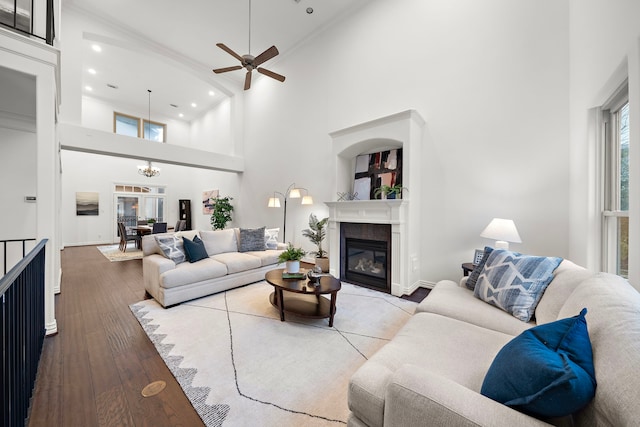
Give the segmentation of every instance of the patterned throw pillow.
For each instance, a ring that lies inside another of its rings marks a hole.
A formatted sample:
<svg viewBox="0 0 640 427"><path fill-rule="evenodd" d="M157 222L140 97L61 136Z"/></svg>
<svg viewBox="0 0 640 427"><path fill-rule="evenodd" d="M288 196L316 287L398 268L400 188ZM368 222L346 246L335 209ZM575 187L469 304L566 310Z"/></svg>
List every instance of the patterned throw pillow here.
<svg viewBox="0 0 640 427"><path fill-rule="evenodd" d="M155 236L155 239L163 254L166 258L170 259L176 263L174 264L180 264L186 260L186 256L184 252L183 243L182 238L175 238L171 235L166 236Z"/></svg>
<svg viewBox="0 0 640 427"><path fill-rule="evenodd" d="M265 245L267 249L277 249L278 242L279 228L272 228L270 229L265 229Z"/></svg>
<svg viewBox="0 0 640 427"><path fill-rule="evenodd" d="M239 237L239 252L258 251L265 251L265 226L260 228L252 229L248 229L240 228Z"/></svg>
<svg viewBox="0 0 640 427"><path fill-rule="evenodd" d="M489 256L493 250L493 248L486 246L484 250L483 256L480 262L476 265L474 269L470 274L465 284L466 287L471 290L474 290L478 279L481 272Z"/></svg>
<svg viewBox="0 0 640 427"><path fill-rule="evenodd" d="M494 249L489 256L480 274L474 290L474 296L511 314L515 317L525 322L530 321L537 305L544 291L553 278L553 273L563 259L556 257L548 257L528 256L502 249Z"/></svg>

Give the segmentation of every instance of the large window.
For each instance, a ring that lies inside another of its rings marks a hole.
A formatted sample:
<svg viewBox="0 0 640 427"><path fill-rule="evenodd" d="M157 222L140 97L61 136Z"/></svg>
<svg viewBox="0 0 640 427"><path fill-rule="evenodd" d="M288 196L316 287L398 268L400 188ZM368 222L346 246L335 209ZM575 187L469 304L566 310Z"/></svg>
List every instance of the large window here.
<svg viewBox="0 0 640 427"><path fill-rule="evenodd" d="M137 137L159 142L166 142L166 124L147 120L114 111L114 133L122 135Z"/></svg>
<svg viewBox="0 0 640 427"><path fill-rule="evenodd" d="M603 167L604 173L603 240L603 267L608 272L627 277L629 261L628 255L629 237L629 114L628 91L625 87L607 107L604 111L604 163Z"/></svg>

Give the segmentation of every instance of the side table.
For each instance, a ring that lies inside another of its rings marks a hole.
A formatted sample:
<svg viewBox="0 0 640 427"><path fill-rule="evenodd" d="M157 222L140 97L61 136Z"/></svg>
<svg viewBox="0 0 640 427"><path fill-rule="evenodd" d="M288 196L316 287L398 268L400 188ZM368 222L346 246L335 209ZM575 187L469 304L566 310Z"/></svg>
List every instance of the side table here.
<svg viewBox="0 0 640 427"><path fill-rule="evenodd" d="M473 271L476 266L475 264L471 263L463 263L461 266L463 271L463 275L466 277L467 276Z"/></svg>

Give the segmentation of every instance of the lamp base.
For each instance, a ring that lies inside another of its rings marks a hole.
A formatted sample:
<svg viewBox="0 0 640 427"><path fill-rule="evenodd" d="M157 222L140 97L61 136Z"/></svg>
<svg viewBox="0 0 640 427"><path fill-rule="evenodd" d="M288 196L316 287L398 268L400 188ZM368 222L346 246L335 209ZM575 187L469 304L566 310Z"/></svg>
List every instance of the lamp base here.
<svg viewBox="0 0 640 427"><path fill-rule="evenodd" d="M499 240L495 242L495 249L503 249L508 250L509 248L509 242L505 241L501 241Z"/></svg>

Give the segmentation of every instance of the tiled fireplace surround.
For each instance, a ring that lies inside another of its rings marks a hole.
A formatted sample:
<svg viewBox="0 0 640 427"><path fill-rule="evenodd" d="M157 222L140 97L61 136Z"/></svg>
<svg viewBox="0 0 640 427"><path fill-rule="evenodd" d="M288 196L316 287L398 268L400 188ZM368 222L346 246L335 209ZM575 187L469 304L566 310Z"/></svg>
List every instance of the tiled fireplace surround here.
<svg viewBox="0 0 640 427"><path fill-rule="evenodd" d="M340 223L387 224L391 226L390 258L391 262L391 286L388 291L397 296L412 293L420 284L420 269L421 227L420 214L421 172L420 161L423 133L425 122L415 110L408 110L330 133L335 162L335 193L352 191L355 166L355 159L358 155L397 148L403 148L403 185L409 191L403 191L403 200L362 200L331 202L325 202L330 209L328 233L329 239L330 273L336 277L341 277L341 270Z"/></svg>

